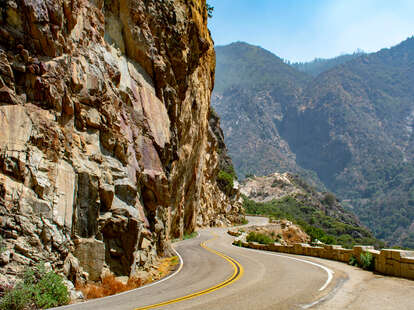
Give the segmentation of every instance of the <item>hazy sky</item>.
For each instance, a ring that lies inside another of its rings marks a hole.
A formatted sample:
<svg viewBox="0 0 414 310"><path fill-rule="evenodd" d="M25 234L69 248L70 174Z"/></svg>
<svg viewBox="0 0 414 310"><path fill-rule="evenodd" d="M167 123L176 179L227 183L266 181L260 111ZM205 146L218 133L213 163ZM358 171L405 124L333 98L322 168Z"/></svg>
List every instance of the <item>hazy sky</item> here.
<svg viewBox="0 0 414 310"><path fill-rule="evenodd" d="M213 18L209 19L209 25L215 44L222 45L237 41L244 41L255 45L259 45L281 57L293 61L309 61L316 57L329 58L345 53L352 53L358 48L362 49L367 52L373 52L385 47L389 47L397 44L414 34L414 0L206 0L210 5L214 6Z"/></svg>

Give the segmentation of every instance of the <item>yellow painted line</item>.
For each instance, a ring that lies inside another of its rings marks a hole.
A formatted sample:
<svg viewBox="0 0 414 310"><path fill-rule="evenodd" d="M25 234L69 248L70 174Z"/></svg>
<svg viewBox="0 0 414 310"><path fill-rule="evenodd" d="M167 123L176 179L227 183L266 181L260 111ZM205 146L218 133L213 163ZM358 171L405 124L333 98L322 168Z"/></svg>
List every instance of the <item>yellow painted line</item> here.
<svg viewBox="0 0 414 310"><path fill-rule="evenodd" d="M242 265L234 259L224 254L214 250L206 246L206 242L217 239L218 237L216 234L215 237L204 242L199 245L208 251L213 253L223 258L231 264L234 270L233 274L226 280L216 285L211 287L188 295L174 299L159 303L137 308L134 310L142 310L151 309L168 305L190 299L210 293L229 285L233 283L241 278L244 272Z"/></svg>

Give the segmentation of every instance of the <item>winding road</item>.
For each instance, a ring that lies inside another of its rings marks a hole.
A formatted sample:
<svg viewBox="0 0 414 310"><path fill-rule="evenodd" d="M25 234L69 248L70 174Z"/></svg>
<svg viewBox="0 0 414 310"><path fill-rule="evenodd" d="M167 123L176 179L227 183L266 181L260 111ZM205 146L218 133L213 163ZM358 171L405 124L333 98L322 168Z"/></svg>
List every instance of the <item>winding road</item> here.
<svg viewBox="0 0 414 310"><path fill-rule="evenodd" d="M179 270L169 277L160 281L144 287L117 295L59 308L60 309L105 310L126 309L130 310L157 309L215 309L219 310L234 309L240 310L249 309L393 309L414 309L414 281L383 277L340 263L321 259L259 251L236 247L231 245L233 238L227 235L227 229L214 228L200 231L199 237L173 244L183 263ZM383 292L379 300L369 295L378 293L378 288L375 284L376 277L382 280ZM267 218L249 217L249 225L260 225L266 223ZM397 288L397 293L388 291ZM375 300L367 304L371 299Z"/></svg>

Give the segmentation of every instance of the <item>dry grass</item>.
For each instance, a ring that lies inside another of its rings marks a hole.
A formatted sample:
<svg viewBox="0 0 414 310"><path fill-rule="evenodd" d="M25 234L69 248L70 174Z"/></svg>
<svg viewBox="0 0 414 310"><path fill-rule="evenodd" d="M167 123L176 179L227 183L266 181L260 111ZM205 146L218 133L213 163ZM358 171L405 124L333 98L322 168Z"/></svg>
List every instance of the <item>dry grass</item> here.
<svg viewBox="0 0 414 310"><path fill-rule="evenodd" d="M154 269L149 277L145 279L135 278L131 277L126 284L116 279L115 275L108 275L103 278L101 283L90 283L83 285L77 285L75 289L82 291L86 299L92 299L99 298L112 295L137 288L141 286L159 279L166 276L175 269L175 267L179 262L178 257L174 256L175 257L161 259Z"/></svg>
<svg viewBox="0 0 414 310"><path fill-rule="evenodd" d="M77 286L77 289L82 291L86 299L91 299L103 297L112 295L139 287L147 283L147 282L137 278L129 278L127 283L125 284L120 281L116 279L114 275L108 275L104 277L101 283L93 284L90 283L82 286Z"/></svg>
<svg viewBox="0 0 414 310"><path fill-rule="evenodd" d="M159 264L157 265L156 269L158 273L158 279L166 276L172 271L176 268L175 267L179 262L179 260L177 256L175 256L168 258L164 258L160 260Z"/></svg>

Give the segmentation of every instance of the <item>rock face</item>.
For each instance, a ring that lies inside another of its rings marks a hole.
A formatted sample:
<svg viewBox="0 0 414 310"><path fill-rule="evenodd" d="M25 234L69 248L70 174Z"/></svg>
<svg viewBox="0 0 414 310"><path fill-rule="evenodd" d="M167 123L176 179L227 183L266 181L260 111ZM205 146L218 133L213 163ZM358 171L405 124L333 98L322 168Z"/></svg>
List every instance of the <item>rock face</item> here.
<svg viewBox="0 0 414 310"><path fill-rule="evenodd" d="M287 196L291 196L299 194L306 194L305 190L297 185L294 181L294 179L291 174L287 173L277 173L267 176L257 176L248 178L243 181L240 192L247 197L257 202L267 202L271 201L275 199L280 199Z"/></svg>
<svg viewBox="0 0 414 310"><path fill-rule="evenodd" d="M0 3L0 231L11 260L0 269L5 274L15 274L20 267L41 260L51 261L54 268L63 268L65 259L73 253L64 270L69 270L78 263L94 279L98 279L102 269L109 268L118 275L131 275L141 268L147 268L156 256L169 253L169 239L201 226L226 224L233 220L240 220L240 204L220 191L215 181L219 169L218 140L209 126L210 108L209 103L214 80L215 55L207 24L205 1L198 1L76 0L13 0Z"/></svg>
<svg viewBox="0 0 414 310"><path fill-rule="evenodd" d="M265 235L272 239L276 242L285 245L292 245L298 243L311 243L311 238L304 232L300 226L294 224L290 221L286 220L273 220L271 224L266 225L262 226L251 226L234 231L229 231L229 234L233 235L238 236L237 240L245 241L249 233L253 232L253 233Z"/></svg>

